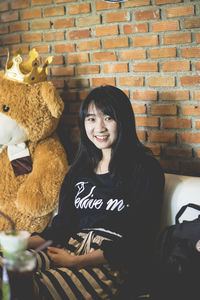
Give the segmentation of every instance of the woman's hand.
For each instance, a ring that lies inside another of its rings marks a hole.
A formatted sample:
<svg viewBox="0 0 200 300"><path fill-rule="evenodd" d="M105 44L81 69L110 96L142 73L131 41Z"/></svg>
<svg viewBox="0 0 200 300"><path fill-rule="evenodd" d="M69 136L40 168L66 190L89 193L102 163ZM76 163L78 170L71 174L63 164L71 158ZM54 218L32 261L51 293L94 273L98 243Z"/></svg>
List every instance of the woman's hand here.
<svg viewBox="0 0 200 300"><path fill-rule="evenodd" d="M73 267L75 266L75 261L76 257L68 253L67 250L66 250L62 248L52 247L48 247L47 253L51 259L54 263L56 265L62 266Z"/></svg>
<svg viewBox="0 0 200 300"><path fill-rule="evenodd" d="M52 260L55 264L56 265L70 267L75 267L78 269L80 269L86 266L93 265L95 265L107 263L107 260L104 258L103 251L100 249L93 251L90 253L82 255L72 255L67 252L67 250L55 247L48 247L47 253Z"/></svg>

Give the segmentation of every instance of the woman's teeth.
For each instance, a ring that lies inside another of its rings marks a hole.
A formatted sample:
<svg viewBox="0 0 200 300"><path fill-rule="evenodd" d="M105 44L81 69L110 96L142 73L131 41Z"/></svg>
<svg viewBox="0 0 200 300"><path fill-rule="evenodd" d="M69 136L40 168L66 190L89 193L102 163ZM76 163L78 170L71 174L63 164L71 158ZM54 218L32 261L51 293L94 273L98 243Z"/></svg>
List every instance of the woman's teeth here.
<svg viewBox="0 0 200 300"><path fill-rule="evenodd" d="M107 139L107 136L96 136L96 140L97 139L102 141Z"/></svg>

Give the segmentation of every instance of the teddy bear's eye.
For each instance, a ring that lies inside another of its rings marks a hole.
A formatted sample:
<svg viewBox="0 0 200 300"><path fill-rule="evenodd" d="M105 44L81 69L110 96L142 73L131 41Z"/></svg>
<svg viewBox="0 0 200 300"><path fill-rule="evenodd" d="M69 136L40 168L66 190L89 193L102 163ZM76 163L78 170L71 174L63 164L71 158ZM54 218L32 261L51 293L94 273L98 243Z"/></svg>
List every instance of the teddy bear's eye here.
<svg viewBox="0 0 200 300"><path fill-rule="evenodd" d="M10 108L8 106L4 105L3 106L3 110L4 112L8 112Z"/></svg>

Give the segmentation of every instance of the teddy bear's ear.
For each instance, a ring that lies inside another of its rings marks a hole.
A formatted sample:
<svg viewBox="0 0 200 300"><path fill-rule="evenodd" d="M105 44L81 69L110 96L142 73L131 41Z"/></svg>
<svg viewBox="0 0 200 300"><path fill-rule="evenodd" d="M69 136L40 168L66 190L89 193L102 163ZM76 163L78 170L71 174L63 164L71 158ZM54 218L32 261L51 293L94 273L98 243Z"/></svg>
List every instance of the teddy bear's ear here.
<svg viewBox="0 0 200 300"><path fill-rule="evenodd" d="M53 117L58 118L60 117L62 113L64 108L64 104L59 94L54 85L50 82L49 82L45 81L47 82L42 82L40 88L40 93L45 102L49 109Z"/></svg>

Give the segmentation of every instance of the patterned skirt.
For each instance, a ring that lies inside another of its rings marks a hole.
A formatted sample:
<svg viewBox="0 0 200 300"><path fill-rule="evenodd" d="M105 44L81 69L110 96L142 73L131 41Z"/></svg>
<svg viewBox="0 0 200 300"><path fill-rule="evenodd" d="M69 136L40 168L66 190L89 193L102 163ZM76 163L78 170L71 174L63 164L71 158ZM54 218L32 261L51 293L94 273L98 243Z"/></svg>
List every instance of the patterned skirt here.
<svg viewBox="0 0 200 300"><path fill-rule="evenodd" d="M123 271L114 269L108 264L89 266L80 269L54 266L45 251L42 251L37 254L37 269L34 278L36 288L38 295L38 299L47 300L52 300L50 299L59 300L99 300L103 299L108 300L115 299L124 281L123 276ZM69 239L66 250L73 255L79 255L88 253L99 248L103 240L112 240L119 237L108 231L97 230L91 231L87 231L80 232Z"/></svg>

